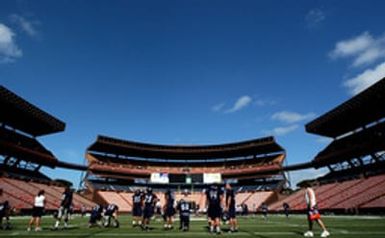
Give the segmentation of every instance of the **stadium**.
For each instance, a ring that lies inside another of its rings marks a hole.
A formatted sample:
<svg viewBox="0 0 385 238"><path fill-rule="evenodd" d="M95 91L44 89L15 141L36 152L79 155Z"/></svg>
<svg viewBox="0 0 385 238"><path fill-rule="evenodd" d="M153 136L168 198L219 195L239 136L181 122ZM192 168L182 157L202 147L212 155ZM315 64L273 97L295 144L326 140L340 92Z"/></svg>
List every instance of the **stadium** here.
<svg viewBox="0 0 385 238"><path fill-rule="evenodd" d="M311 184L317 195L318 207L322 214L329 214L325 218L333 237L363 236L368 237L384 237L383 219L376 221L374 215L382 215L385 211L385 169L385 133L384 129L385 107L385 77L354 97L306 124L306 131L320 136L332 138L332 142L316 155L313 160L301 164L285 165L286 151L272 136L225 144L187 146L150 144L99 135L85 150L86 165L68 163L60 160L37 139L43 136L65 131L65 123L33 105L4 87L0 87L1 125L0 152L2 157L0 185L3 191L2 201L9 201L12 230L0 232L0 236L71 236L75 237L102 236L162 236L166 235L195 237L206 234L205 227L205 190L209 184L231 184L236 192L237 215L239 216L240 230L235 236L277 237L291 237L302 236L304 215L306 211L305 194L306 189L300 187L306 183ZM189 193L193 215L191 233L181 234L176 230L163 232L161 219L153 222L153 230L146 234L130 226L130 215L133 209L132 198L135 190L153 188L162 208L165 202L164 193L169 190L175 193L175 200L180 201L185 191ZM74 193L72 205L74 216L71 229L54 232L46 229L54 212L58 209L64 188L71 185L67 180L52 180L40 171L41 167L62 168L84 172L81 189ZM90 212L96 204L101 205L116 204L119 208L121 228L117 229L88 230L85 225L88 220L75 214ZM40 190L45 190L47 200L45 208L48 217L43 224L44 230L41 234L26 233L24 216L31 214L34 197ZM314 180L300 182L298 191L290 191L287 171L326 167L330 171L325 175ZM261 204L267 204L272 215L267 221L260 222ZM283 203L289 204L291 217L287 220L283 215ZM374 229L367 232L362 227L369 226ZM352 216L359 215L372 215L371 220L362 216ZM272 228L274 224L280 224L280 228Z"/></svg>
<svg viewBox="0 0 385 238"><path fill-rule="evenodd" d="M281 238L320 237L343 238L360 237L385 238L385 28L385 1L335 0L260 1L246 0L55 0L0 0L0 237L77 237L81 238L146 237L189 238L234 237Z"/></svg>

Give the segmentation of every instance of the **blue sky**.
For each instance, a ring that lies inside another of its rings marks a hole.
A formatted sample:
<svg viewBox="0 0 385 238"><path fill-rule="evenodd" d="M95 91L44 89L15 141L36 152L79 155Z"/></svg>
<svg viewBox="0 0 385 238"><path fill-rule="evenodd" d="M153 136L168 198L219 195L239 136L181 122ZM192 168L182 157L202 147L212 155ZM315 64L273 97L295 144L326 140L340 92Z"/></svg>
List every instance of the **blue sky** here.
<svg viewBox="0 0 385 238"><path fill-rule="evenodd" d="M152 143L189 145L196 144L217 144L273 135L286 150L288 164L310 161L328 143L325 139L305 133L303 125L385 76L385 28L384 1L226 1L63 1L5 1L0 2L0 83L31 102L66 122L66 132L43 137L39 139L60 159L68 162L83 163L85 150L99 134ZM60 169L56 170L44 169L46 173L54 178L66 178L77 184L81 173ZM324 171L293 173L294 182L305 176L316 175Z"/></svg>

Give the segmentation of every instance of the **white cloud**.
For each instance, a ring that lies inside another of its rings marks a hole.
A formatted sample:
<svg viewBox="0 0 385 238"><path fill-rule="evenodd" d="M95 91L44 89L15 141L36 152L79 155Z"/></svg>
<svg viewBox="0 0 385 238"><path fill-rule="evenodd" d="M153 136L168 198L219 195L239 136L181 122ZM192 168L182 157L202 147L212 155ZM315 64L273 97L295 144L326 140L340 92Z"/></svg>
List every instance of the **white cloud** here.
<svg viewBox="0 0 385 238"><path fill-rule="evenodd" d="M212 108L211 107L212 111L217 112L221 111L225 105L225 103L221 103L216 105L215 104Z"/></svg>
<svg viewBox="0 0 385 238"><path fill-rule="evenodd" d="M286 123L294 123L299 122L305 120L311 119L311 118L315 117L315 114L313 113L302 114L294 112L286 111L280 111L282 112L277 112L272 115L271 119L279 121Z"/></svg>
<svg viewBox="0 0 385 238"><path fill-rule="evenodd" d="M385 58L385 35L377 38L373 37L369 32L365 32L360 35L344 40L337 42L334 49L329 54L330 57L334 59L352 57L353 61L352 65L356 67L372 63L381 58Z"/></svg>
<svg viewBox="0 0 385 238"><path fill-rule="evenodd" d="M269 100L259 99L254 101L254 105L259 106L272 106L278 103L274 100Z"/></svg>
<svg viewBox="0 0 385 238"><path fill-rule="evenodd" d="M368 69L366 70L362 73L353 78L349 79L348 80L344 82L344 85L349 91L352 95L356 95L362 91L375 83L385 77L385 62L383 62L375 67L374 69Z"/></svg>
<svg viewBox="0 0 385 238"><path fill-rule="evenodd" d="M237 99L237 100L234 104L230 109L226 110L226 113L232 113L240 110L244 108L249 105L252 101L252 98L250 96L244 95Z"/></svg>
<svg viewBox="0 0 385 238"><path fill-rule="evenodd" d="M21 57L22 55L22 51L16 44L14 38L15 35L11 29L5 25L0 23L0 63L3 63L12 62L16 59Z"/></svg>
<svg viewBox="0 0 385 238"><path fill-rule="evenodd" d="M306 14L305 19L308 28L313 28L317 26L323 21L326 19L325 13L320 9L316 8L311 10Z"/></svg>
<svg viewBox="0 0 385 238"><path fill-rule="evenodd" d="M38 30L37 32L36 26L38 23L37 21L33 22L21 16L16 14L12 14L10 17L10 19L13 23L18 25L22 31L29 35L29 36L34 37L38 35Z"/></svg>
<svg viewBox="0 0 385 238"><path fill-rule="evenodd" d="M277 127L271 130L265 131L265 134L271 134L277 136L281 136L286 135L296 130L299 126L296 124L292 125L291 125L284 127Z"/></svg>

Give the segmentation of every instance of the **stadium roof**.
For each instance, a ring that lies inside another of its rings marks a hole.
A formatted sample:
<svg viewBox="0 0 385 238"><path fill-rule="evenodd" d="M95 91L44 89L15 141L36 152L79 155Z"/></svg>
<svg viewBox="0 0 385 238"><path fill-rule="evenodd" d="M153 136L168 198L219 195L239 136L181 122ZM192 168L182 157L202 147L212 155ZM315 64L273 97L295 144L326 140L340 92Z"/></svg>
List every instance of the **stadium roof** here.
<svg viewBox="0 0 385 238"><path fill-rule="evenodd" d="M2 86L0 86L0 122L19 130L34 136L39 136L53 133L57 132L64 131L66 124L42 110L33 105Z"/></svg>
<svg viewBox="0 0 385 238"><path fill-rule="evenodd" d="M88 152L93 152L107 154L121 155L129 157L146 158L175 159L207 159L228 158L241 157L255 155L278 153L285 153L284 149L278 144L275 141L274 137L268 137L240 142L215 145L191 146L161 145L151 144L129 141L103 136L98 136L96 141L88 148Z"/></svg>
<svg viewBox="0 0 385 238"><path fill-rule="evenodd" d="M364 156L375 153L381 151L385 151L385 122L382 122L364 130L342 138L334 141L329 145L325 149L318 153L314 160L315 167L319 167L330 164L345 161L350 159Z"/></svg>
<svg viewBox="0 0 385 238"><path fill-rule="evenodd" d="M271 162L281 156L282 154L278 154L264 155L260 157L256 157L252 156L237 158L205 159L200 160L196 159L192 160L174 159L161 159L129 158L125 158L113 156L99 154L95 154L91 152L87 154L87 158L90 162L94 160L105 163L116 163L121 164L140 165L163 166L167 163L167 166L183 166L191 166L189 167L198 166L202 166L203 163L207 166L222 166L225 164L228 166L235 165L239 165L240 161L243 163L255 164L258 163L266 163Z"/></svg>
<svg viewBox="0 0 385 238"><path fill-rule="evenodd" d="M381 119L385 117L385 78L381 79L381 80L362 92L311 122L306 125L306 131L310 133L326 136L334 138Z"/></svg>

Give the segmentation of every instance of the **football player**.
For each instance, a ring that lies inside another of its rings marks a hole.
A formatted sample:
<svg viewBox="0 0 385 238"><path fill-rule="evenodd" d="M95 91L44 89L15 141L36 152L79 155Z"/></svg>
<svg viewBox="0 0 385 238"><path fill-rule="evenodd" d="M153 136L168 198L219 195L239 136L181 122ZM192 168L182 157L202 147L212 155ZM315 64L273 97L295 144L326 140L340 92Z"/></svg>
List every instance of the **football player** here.
<svg viewBox="0 0 385 238"><path fill-rule="evenodd" d="M61 221L64 216L64 227L65 229L68 225L68 223L70 212L70 210L72 205L73 195L73 191L71 191L71 189L67 187L63 193L62 196L60 206L57 213L56 221L54 227L54 229L58 229Z"/></svg>
<svg viewBox="0 0 385 238"><path fill-rule="evenodd" d="M175 202L175 196L173 192L169 189L168 189L165 194L165 201L166 203L164 207L164 212L166 221L165 222L164 228L167 229L172 229L173 227L173 217L175 214L174 204Z"/></svg>
<svg viewBox="0 0 385 238"><path fill-rule="evenodd" d="M144 200L143 217L142 224L141 226L143 230L147 231L149 230L149 226L150 220L154 214L155 204L157 200L157 196L153 193L151 188L147 188L147 190L144 196Z"/></svg>
<svg viewBox="0 0 385 238"><path fill-rule="evenodd" d="M138 224L139 226L142 224L142 220L143 210L142 211L143 203L143 198L144 200L143 194L138 188L137 191L136 189L132 198L134 200L132 201L133 207L132 213L133 219L132 223L133 227L136 227Z"/></svg>
<svg viewBox="0 0 385 238"><path fill-rule="evenodd" d="M191 204L188 200L187 195L188 197L188 192L184 192L184 198L183 198L178 202L177 209L179 211L180 221L180 225L179 229L183 231L187 231L189 230L190 216L191 208Z"/></svg>
<svg viewBox="0 0 385 238"><path fill-rule="evenodd" d="M96 225L97 226L102 227L101 222L103 210L103 207L99 205L95 205L97 206L93 207L89 221L89 228L90 228Z"/></svg>
<svg viewBox="0 0 385 238"><path fill-rule="evenodd" d="M113 220L113 227L117 228L119 227L118 214L119 207L115 204L109 204L106 208L104 215L104 225L105 227L109 227L111 224L111 220Z"/></svg>
<svg viewBox="0 0 385 238"><path fill-rule="evenodd" d="M235 197L235 193L230 184L227 183L226 186L226 193L225 206L225 210L228 214L229 219L230 231L230 232L234 232L238 231L238 225L236 217L236 210Z"/></svg>
<svg viewBox="0 0 385 238"><path fill-rule="evenodd" d="M206 201L207 213L209 221L210 227L210 232L213 233L214 231L218 234L221 234L220 221L223 205L223 190L218 186L219 185L213 184L206 191Z"/></svg>

